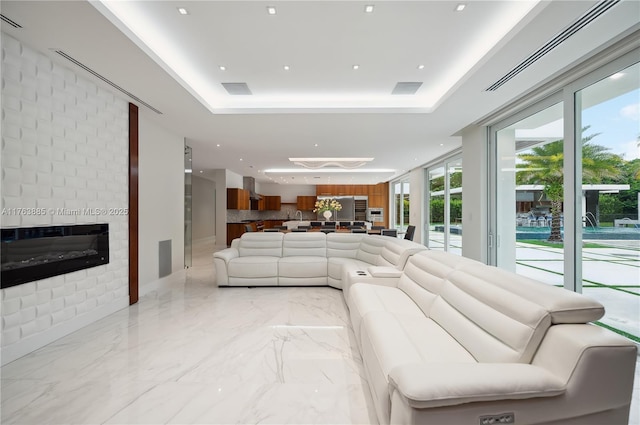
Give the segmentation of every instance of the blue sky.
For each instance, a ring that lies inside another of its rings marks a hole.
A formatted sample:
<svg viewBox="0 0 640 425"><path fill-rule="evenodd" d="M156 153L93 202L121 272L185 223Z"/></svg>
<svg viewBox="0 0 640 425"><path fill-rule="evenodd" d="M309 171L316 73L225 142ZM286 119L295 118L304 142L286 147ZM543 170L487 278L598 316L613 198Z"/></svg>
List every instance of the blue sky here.
<svg viewBox="0 0 640 425"><path fill-rule="evenodd" d="M593 139L593 143L610 148L612 153L623 155L625 160L630 160L640 158L640 150L637 145L640 134L640 88L599 104L585 110L582 115L583 126L591 125L586 134L602 133Z"/></svg>

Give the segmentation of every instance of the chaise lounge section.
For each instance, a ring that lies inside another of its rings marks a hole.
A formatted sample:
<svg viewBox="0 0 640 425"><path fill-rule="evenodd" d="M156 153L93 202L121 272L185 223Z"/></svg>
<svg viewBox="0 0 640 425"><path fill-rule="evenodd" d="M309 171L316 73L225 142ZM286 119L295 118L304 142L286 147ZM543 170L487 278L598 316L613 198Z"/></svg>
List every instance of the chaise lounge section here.
<svg viewBox="0 0 640 425"><path fill-rule="evenodd" d="M582 295L541 283L513 273L444 252L426 251L411 256L395 287L354 283L347 302L380 423L417 424L473 424L496 423L547 424L627 424L637 351L635 344L601 327L589 323L602 317L605 311L602 305Z"/></svg>

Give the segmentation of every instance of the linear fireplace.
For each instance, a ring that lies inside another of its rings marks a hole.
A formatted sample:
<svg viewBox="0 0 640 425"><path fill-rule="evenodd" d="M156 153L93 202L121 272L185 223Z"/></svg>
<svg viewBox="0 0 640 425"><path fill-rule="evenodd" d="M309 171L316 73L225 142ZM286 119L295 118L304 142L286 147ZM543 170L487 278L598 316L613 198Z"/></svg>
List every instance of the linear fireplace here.
<svg viewBox="0 0 640 425"><path fill-rule="evenodd" d="M1 233L1 258L0 277L1 289L41 279L109 263L109 235L108 224L84 224L82 225L60 225L44 227L14 228L2 228Z"/></svg>

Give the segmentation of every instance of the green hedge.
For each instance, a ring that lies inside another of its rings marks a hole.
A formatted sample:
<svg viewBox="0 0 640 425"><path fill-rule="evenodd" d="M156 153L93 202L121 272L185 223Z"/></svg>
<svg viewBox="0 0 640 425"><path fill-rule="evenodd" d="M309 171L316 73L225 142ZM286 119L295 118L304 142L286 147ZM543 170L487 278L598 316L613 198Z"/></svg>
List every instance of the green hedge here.
<svg viewBox="0 0 640 425"><path fill-rule="evenodd" d="M444 198L431 198L430 203L430 223L444 223ZM462 218L462 199L450 199L450 213L451 221L457 218Z"/></svg>

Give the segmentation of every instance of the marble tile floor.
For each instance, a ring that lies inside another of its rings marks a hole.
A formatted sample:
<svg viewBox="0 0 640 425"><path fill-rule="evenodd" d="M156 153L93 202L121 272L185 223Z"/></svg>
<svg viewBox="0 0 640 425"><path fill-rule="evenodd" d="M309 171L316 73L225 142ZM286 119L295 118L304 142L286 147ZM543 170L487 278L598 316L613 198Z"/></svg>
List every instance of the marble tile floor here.
<svg viewBox="0 0 640 425"><path fill-rule="evenodd" d="M214 424L225 423L305 424L362 424L377 423L363 369L341 292L331 288L215 288L211 255L209 250L206 256L197 257L187 276L143 297L137 305L120 311L1 368L1 424Z"/></svg>

